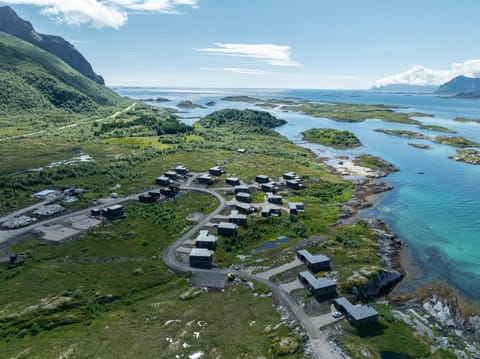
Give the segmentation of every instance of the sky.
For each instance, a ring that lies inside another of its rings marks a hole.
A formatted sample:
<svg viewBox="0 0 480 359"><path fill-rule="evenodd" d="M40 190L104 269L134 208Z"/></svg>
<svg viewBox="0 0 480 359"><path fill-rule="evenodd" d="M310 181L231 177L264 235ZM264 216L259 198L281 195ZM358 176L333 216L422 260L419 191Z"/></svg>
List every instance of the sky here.
<svg viewBox="0 0 480 359"><path fill-rule="evenodd" d="M399 83L419 85L438 85L458 75L480 77L480 59L478 15L480 11L480 0L406 0L398 1L374 0L107 0L0 0L0 4L12 6L21 17L31 22L38 32L59 35L73 43L91 63L95 71L103 76L109 86L125 86L263 88L364 89L376 85Z"/></svg>

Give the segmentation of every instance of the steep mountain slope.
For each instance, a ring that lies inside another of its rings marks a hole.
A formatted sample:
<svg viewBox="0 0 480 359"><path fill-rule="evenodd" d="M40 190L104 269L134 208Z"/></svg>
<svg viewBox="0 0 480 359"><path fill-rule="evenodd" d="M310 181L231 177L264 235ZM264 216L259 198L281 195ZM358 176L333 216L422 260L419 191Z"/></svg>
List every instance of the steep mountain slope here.
<svg viewBox="0 0 480 359"><path fill-rule="evenodd" d="M471 78L463 76L458 76L446 83L439 87L439 88L436 92L437 94L448 95L453 95L463 97L480 97L480 78Z"/></svg>
<svg viewBox="0 0 480 359"><path fill-rule="evenodd" d="M75 47L61 37L37 33L29 22L20 18L12 8L5 6L0 8L0 31L19 38L55 55L76 70L88 78L100 84L104 85L104 81L102 77L94 72L91 65Z"/></svg>
<svg viewBox="0 0 480 359"><path fill-rule="evenodd" d="M66 64L57 57L39 48L17 38L0 32L0 115L5 116L30 113L42 113L54 110L61 110L71 112L92 112L100 106L110 106L119 102L121 98L109 89L87 78Z"/></svg>

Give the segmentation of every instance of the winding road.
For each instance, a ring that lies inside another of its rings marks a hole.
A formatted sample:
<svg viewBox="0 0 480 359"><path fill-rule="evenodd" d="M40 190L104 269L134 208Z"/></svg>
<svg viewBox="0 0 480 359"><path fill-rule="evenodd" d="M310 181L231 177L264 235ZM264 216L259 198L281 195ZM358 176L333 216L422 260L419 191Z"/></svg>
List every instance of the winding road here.
<svg viewBox="0 0 480 359"><path fill-rule="evenodd" d="M230 271L238 277L251 281L258 282L270 288L274 297L278 303L280 303L290 310L290 311L304 329L311 340L315 359L341 359L344 357L336 351L329 343L321 331L313 323L311 319L292 297L277 284L267 279L242 271L234 271L225 269L215 268L209 270L191 267L187 264L181 262L176 259L176 251L186 240L190 239L206 224L214 217L222 212L225 208L227 204L223 196L211 189L187 186L180 188L183 190L194 191L206 193L216 198L220 201L220 206L178 239L168 248L163 252L162 257L163 261L169 268L178 273L197 273L214 271L217 273L222 273L226 276Z"/></svg>
<svg viewBox="0 0 480 359"><path fill-rule="evenodd" d="M238 271L218 268L209 269L211 270L190 267L188 264L178 261L176 257L176 250L183 245L186 240L190 239L203 227L216 216L220 214L227 206L227 202L223 196L216 192L223 189L212 189L200 187L191 184L192 177L180 189L184 191L188 191L204 193L218 199L219 203L218 207L179 238L169 247L162 254L162 258L165 264L172 270L177 273L183 274L188 273L211 273L212 271L226 275L230 272L234 273L236 277L246 280L260 283L270 288L274 297L276 302L286 307L297 320L306 332L311 340L314 358L317 359L341 359L344 357L329 344L324 334L314 324L311 319L292 297L277 284L265 278L242 271ZM40 226L65 219L72 216L87 213L96 206L93 206L71 213L37 222L22 228L11 230L4 230L0 231L0 244L16 238L21 235L29 232ZM116 204L135 199L144 191L137 194L133 194L129 196L109 201L108 205ZM25 209L15 213L25 212ZM7 216L12 217L13 213ZM35 207L42 204L37 204Z"/></svg>

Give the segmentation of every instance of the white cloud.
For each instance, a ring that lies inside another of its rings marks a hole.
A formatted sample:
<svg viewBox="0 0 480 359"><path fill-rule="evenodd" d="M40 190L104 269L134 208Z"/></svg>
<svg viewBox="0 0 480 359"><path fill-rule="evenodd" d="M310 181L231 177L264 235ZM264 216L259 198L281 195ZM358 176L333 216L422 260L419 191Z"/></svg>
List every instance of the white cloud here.
<svg viewBox="0 0 480 359"><path fill-rule="evenodd" d="M211 68L203 67L205 68L200 68L200 70L207 71L214 71L229 72L237 74L250 75L271 75L275 74L271 72L258 69L238 68Z"/></svg>
<svg viewBox="0 0 480 359"><path fill-rule="evenodd" d="M275 66L303 66L299 62L291 60L291 46L283 46L271 44L243 44L213 43L217 47L211 48L203 48L197 49L197 51L206 52L210 54L219 55L235 56L253 58Z"/></svg>
<svg viewBox="0 0 480 359"><path fill-rule="evenodd" d="M177 6L197 7L197 0L2 0L1 3L12 4L20 4L31 5L41 7L41 12L57 21L71 25L79 25L88 24L94 27L99 28L107 27L118 28L125 24L128 18L128 13L134 11L164 13L169 14L178 13Z"/></svg>
<svg viewBox="0 0 480 359"><path fill-rule="evenodd" d="M461 75L469 77L480 77L480 59L472 59L474 60L469 60L462 63L453 63L450 70L436 70L427 68L421 65L416 65L410 69L401 73L383 78L377 81L374 86L379 87L392 84L402 84L419 86L434 85L440 85L456 77Z"/></svg>

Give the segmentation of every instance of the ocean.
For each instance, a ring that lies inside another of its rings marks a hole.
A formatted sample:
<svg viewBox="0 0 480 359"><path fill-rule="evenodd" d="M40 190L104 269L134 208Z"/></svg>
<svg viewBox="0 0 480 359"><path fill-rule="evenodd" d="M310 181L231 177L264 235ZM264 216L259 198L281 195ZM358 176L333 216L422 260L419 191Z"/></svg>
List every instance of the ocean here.
<svg viewBox="0 0 480 359"><path fill-rule="evenodd" d="M416 265L421 269L422 275L409 284L416 288L433 280L445 280L464 295L476 300L480 300L480 167L453 161L448 158L456 153L456 147L392 136L373 131L378 128L389 129L404 129L419 132L431 136L444 134L432 131L419 129L411 125L389 123L373 119L358 123L345 123L273 109L268 111L279 118L287 120L287 124L277 129L279 133L325 157L354 156L363 153L370 153L393 163L400 171L385 178L395 189L384 194L376 206L361 213L361 217L376 217L386 222L410 248ZM480 124L453 122L454 117L480 118L480 100L443 98L428 94L379 93L366 91L241 89L189 89L167 88L135 88L119 87L113 89L121 95L139 99L166 97L170 102L150 103L157 106L174 107L180 100L190 100L201 105L214 100L216 105L206 109L180 110L179 116L188 124L209 113L224 108L256 108L252 104L221 101L224 96L245 95L260 98L292 98L323 102L368 103L402 106L398 111L431 113L434 117L415 118L426 124L443 126L457 131L459 135L480 143ZM305 144L301 137L301 132L312 127L324 127L349 130L359 138L364 146L354 150L337 150L313 144ZM428 143L433 149L424 150L411 147L407 142Z"/></svg>

